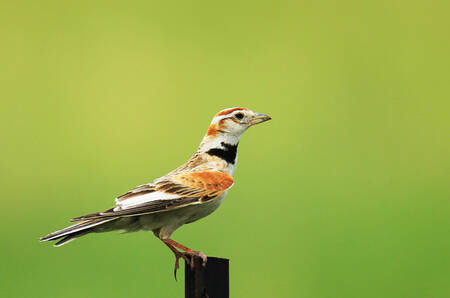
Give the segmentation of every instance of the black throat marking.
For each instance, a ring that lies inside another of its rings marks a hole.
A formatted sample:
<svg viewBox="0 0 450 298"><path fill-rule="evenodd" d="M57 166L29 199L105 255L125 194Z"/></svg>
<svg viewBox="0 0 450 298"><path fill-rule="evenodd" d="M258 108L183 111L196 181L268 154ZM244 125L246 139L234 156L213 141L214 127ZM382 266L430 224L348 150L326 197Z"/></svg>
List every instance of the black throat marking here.
<svg viewBox="0 0 450 298"><path fill-rule="evenodd" d="M206 153L211 155L216 156L224 160L229 163L234 164L236 159L237 151L238 144L234 145L225 143L226 142L221 142L221 145L225 148L213 148L207 151Z"/></svg>

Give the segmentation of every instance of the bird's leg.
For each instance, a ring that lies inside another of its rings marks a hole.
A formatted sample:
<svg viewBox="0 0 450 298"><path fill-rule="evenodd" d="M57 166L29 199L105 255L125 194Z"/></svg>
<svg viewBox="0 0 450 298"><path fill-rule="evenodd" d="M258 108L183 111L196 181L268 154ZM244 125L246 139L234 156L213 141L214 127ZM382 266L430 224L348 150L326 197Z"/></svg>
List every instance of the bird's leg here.
<svg viewBox="0 0 450 298"><path fill-rule="evenodd" d="M184 251L184 253L182 254L190 256L191 258L190 262L187 263L190 264L192 269L193 269L194 265L193 257L196 256L201 258L202 260L202 265L203 267L206 266L207 257L203 252L190 249L183 245L171 239L167 239L163 241L167 244L165 245L171 244L169 245L174 246Z"/></svg>
<svg viewBox="0 0 450 298"><path fill-rule="evenodd" d="M174 275L176 281L177 279L177 278L176 274L179 267L179 258L183 258L189 265L190 263L190 261L187 255L185 255L185 253L178 251L172 244L170 239L161 239L172 251L175 255L176 260L175 261Z"/></svg>

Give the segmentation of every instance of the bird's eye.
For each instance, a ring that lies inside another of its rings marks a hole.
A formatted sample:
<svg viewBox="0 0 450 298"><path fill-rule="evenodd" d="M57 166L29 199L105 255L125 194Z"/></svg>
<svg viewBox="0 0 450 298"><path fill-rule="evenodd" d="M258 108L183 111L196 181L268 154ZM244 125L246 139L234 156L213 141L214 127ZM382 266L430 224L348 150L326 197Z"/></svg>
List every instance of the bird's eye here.
<svg viewBox="0 0 450 298"><path fill-rule="evenodd" d="M241 113L237 113L236 115L235 113L235 118L239 119L239 120L243 119L244 115Z"/></svg>

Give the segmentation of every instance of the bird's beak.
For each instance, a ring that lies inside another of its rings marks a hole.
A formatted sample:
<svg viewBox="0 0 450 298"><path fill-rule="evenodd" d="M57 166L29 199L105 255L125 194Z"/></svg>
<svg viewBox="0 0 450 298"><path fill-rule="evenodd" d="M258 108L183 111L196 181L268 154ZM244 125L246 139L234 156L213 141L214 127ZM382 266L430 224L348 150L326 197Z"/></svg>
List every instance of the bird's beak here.
<svg viewBox="0 0 450 298"><path fill-rule="evenodd" d="M260 113L256 113L254 117L250 120L250 125L253 125L261 123L272 119L271 117L265 114Z"/></svg>

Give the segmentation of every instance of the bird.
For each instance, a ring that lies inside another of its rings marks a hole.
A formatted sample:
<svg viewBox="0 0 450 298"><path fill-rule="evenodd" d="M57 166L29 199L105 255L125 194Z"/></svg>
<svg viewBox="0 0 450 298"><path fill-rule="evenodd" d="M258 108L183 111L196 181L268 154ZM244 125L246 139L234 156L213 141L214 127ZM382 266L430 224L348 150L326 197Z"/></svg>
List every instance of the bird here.
<svg viewBox="0 0 450 298"><path fill-rule="evenodd" d="M51 241L58 240L53 246L59 247L84 235L119 230L125 232L150 231L167 246L175 254L175 265L174 274L176 280L176 273L179 266L179 258L183 259L193 267L193 257L201 257L203 267L207 261L206 255L200 251L193 250L171 239L172 233L183 225L196 221L210 214L216 210L225 198L229 190L234 184L233 176L236 168L238 144L242 135L248 128L271 119L268 115L254 112L246 108L238 107L225 109L215 114L197 150L187 162L167 174L148 183L140 185L115 199L115 206L105 211L93 213L71 219L75 224L42 237L39 241Z"/></svg>

